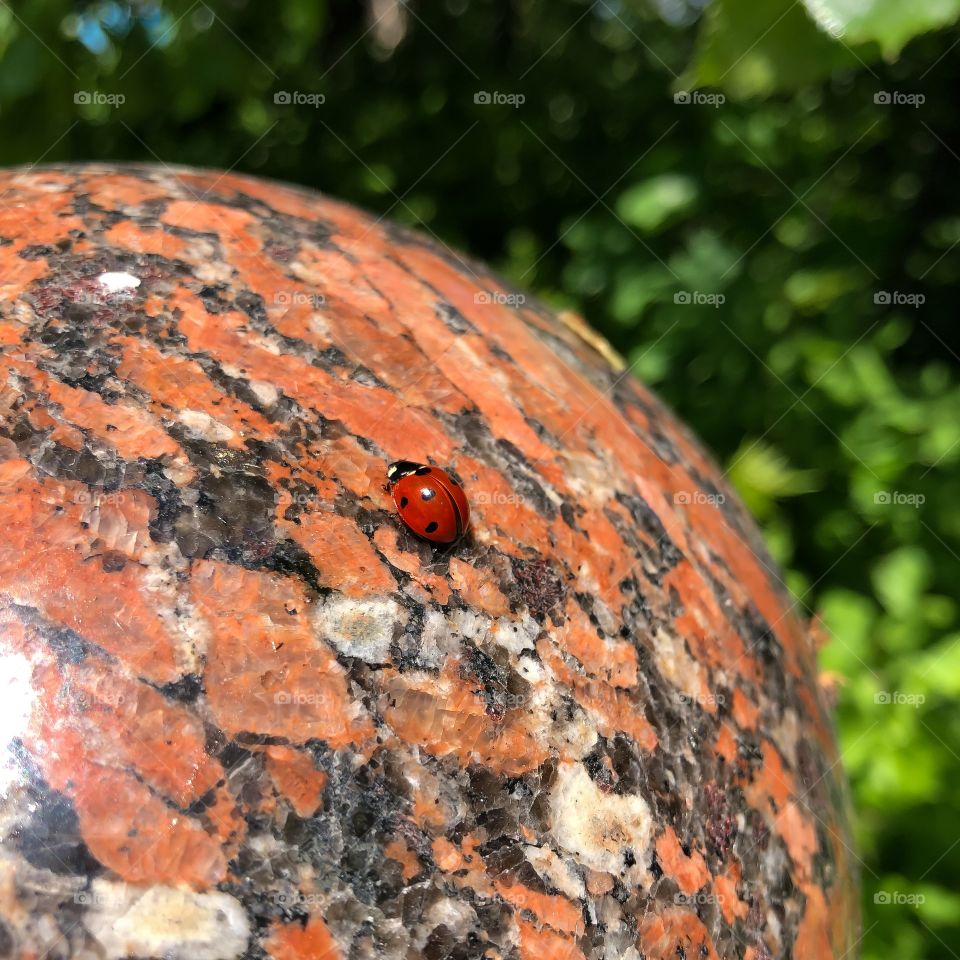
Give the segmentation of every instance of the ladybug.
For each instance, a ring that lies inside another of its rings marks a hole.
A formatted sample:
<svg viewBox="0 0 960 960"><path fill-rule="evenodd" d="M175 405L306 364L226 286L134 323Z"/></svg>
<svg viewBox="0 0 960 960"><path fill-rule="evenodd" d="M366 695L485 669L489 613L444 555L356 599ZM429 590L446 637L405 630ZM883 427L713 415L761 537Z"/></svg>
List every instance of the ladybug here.
<svg viewBox="0 0 960 960"><path fill-rule="evenodd" d="M463 488L445 470L411 461L400 460L392 463L387 470L388 489L392 494L402 521L417 535L434 543L452 544L461 538L469 524L469 506Z"/></svg>

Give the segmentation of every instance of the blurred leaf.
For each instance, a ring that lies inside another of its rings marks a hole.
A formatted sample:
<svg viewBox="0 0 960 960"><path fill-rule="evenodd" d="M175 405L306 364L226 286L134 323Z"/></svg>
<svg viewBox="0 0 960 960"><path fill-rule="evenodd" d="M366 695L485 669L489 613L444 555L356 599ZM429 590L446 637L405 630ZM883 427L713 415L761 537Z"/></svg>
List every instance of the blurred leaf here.
<svg viewBox="0 0 960 960"><path fill-rule="evenodd" d="M2 62L3 68L0 72L0 98L18 98L29 92L41 79L49 65L44 63L44 59L47 55L39 42L33 36L21 31L2 54ZM0 4L0 13L5 8Z"/></svg>
<svg viewBox="0 0 960 960"><path fill-rule="evenodd" d="M740 273L740 259L734 249L714 231L709 229L699 229L691 234L684 248L671 258L669 265L684 285L701 292L712 293L724 290Z"/></svg>
<svg viewBox="0 0 960 960"><path fill-rule="evenodd" d="M663 174L635 185L624 192L617 200L616 210L625 222L647 233L653 233L679 214L690 208L696 200L697 190L695 182L688 177L677 174Z"/></svg>
<svg viewBox="0 0 960 960"><path fill-rule="evenodd" d="M660 382L669 373L671 366L669 352L661 344L656 343L639 347L628 357L628 362L631 369L638 377L642 377L645 382L653 384Z"/></svg>
<svg viewBox="0 0 960 960"><path fill-rule="evenodd" d="M637 270L627 268L616 283L611 303L611 311L617 320L625 324L634 324L646 308L660 299L675 287L675 282L666 270L660 267L655 266Z"/></svg>
<svg viewBox="0 0 960 960"><path fill-rule="evenodd" d="M953 891L948 891L936 886L927 884L917 886L915 895L918 901L915 907L916 911L928 924L938 927L948 925L952 925L960 914L960 893Z"/></svg>
<svg viewBox="0 0 960 960"><path fill-rule="evenodd" d="M792 468L785 457L769 444L759 440L751 442L745 441L733 457L727 471L730 479L749 507L759 516L765 516L770 510L775 499L808 493L818 488L819 480L817 470L800 470Z"/></svg>
<svg viewBox="0 0 960 960"><path fill-rule="evenodd" d="M871 658L871 633L878 611L875 604L868 598L849 590L834 589L825 593L820 602L820 611L829 636L833 639L822 651L821 660L825 668L849 675L858 671L864 661Z"/></svg>
<svg viewBox="0 0 960 960"><path fill-rule="evenodd" d="M914 37L922 33L954 23L960 15L960 0L915 0L911 3L898 0L804 0L804 4L810 14L824 30L847 43L858 44L874 41L878 43L886 56L892 58Z"/></svg>
<svg viewBox="0 0 960 960"><path fill-rule="evenodd" d="M854 55L821 31L807 15L802 5L791 0L773 0L760 4L750 0L714 0L708 9L698 37L697 51L692 63L676 85L676 89L685 90L706 86L722 88L737 98L755 97L779 90L792 89L819 79L838 68L855 66L858 62Z"/></svg>
<svg viewBox="0 0 960 960"><path fill-rule="evenodd" d="M931 579L931 568L929 558L925 552L915 547L902 547L888 554L876 563L873 570L873 580L879 598L889 612L898 617L909 615L917 606Z"/></svg>
<svg viewBox="0 0 960 960"><path fill-rule="evenodd" d="M789 277L785 285L785 293L793 305L803 310L817 310L822 309L844 294L856 289L858 285L857 274L849 270L801 270Z"/></svg>
<svg viewBox="0 0 960 960"><path fill-rule="evenodd" d="M929 691L945 696L952 697L960 696L960 633L947 636L937 644L913 659L910 666L911 676L924 683Z"/></svg>

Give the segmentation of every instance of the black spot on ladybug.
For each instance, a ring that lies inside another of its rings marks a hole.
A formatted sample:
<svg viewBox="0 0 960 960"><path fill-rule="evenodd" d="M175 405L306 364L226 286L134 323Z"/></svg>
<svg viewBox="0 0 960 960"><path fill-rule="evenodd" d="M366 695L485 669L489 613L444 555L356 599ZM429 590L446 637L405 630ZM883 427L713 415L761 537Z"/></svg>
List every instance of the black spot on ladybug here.
<svg viewBox="0 0 960 960"><path fill-rule="evenodd" d="M436 521L432 521L426 526L425 531L428 533L433 533L438 528L438 524Z"/></svg>
<svg viewBox="0 0 960 960"><path fill-rule="evenodd" d="M431 473L432 471L431 467L427 466L420 466L415 472L416 475L423 476Z"/></svg>
<svg viewBox="0 0 960 960"><path fill-rule="evenodd" d="M404 496L405 497L401 497L400 503L400 507L405 508L408 504L408 498Z"/></svg>
<svg viewBox="0 0 960 960"><path fill-rule="evenodd" d="M436 494L435 490L429 488L425 488L420 491L421 500L428 501L434 498Z"/></svg>

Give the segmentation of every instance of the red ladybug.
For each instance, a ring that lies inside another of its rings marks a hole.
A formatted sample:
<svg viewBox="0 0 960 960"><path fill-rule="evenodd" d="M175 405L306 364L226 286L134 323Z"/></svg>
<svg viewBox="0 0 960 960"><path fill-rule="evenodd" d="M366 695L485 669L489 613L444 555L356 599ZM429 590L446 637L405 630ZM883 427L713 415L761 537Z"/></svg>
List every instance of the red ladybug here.
<svg viewBox="0 0 960 960"><path fill-rule="evenodd" d="M400 460L389 465L387 472L388 488L392 494L402 520L416 535L436 543L450 544L460 539L469 524L469 507L463 488L447 473L442 469L409 461Z"/></svg>

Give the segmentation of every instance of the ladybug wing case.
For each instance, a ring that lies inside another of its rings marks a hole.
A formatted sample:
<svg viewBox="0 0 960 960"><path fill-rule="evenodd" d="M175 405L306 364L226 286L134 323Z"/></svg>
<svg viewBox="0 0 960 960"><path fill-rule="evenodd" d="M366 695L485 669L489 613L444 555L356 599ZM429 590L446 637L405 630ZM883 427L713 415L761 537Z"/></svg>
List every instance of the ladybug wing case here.
<svg viewBox="0 0 960 960"><path fill-rule="evenodd" d="M393 484L393 496L402 519L414 533L429 540L440 543L450 543L458 539L463 529L460 512L451 492L433 476L407 475Z"/></svg>

